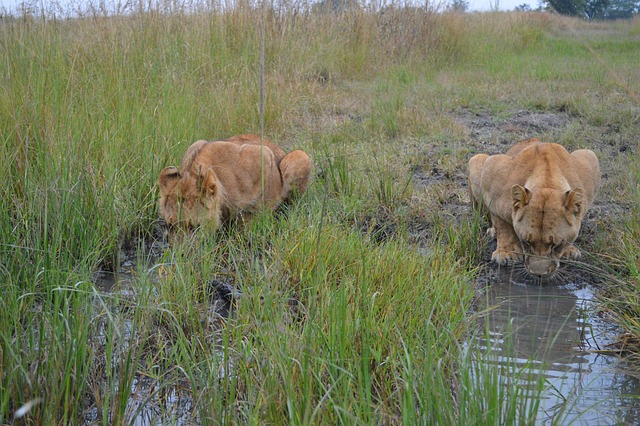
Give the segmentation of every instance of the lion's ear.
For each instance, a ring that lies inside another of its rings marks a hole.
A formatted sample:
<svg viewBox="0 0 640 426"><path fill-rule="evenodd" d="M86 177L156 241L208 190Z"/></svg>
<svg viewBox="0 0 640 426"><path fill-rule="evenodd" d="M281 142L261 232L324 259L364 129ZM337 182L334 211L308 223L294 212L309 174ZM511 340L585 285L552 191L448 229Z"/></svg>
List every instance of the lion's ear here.
<svg viewBox="0 0 640 426"><path fill-rule="evenodd" d="M512 191L513 205L513 209L521 208L525 207L529 203L531 196L531 192L526 188L517 184L512 186L511 191Z"/></svg>
<svg viewBox="0 0 640 426"><path fill-rule="evenodd" d="M203 196L210 197L216 197L218 193L218 180L216 175L214 171L209 167L204 174L202 173L199 174L198 183L200 192Z"/></svg>
<svg viewBox="0 0 640 426"><path fill-rule="evenodd" d="M572 213L577 216L582 212L583 207L584 195L584 191L582 187L579 187L572 190L565 192L564 197L564 206L567 211Z"/></svg>
<svg viewBox="0 0 640 426"><path fill-rule="evenodd" d="M160 190L162 194L166 194L170 192L180 178L180 174L177 168L173 166L171 166L163 169L160 173L158 179L158 183Z"/></svg>

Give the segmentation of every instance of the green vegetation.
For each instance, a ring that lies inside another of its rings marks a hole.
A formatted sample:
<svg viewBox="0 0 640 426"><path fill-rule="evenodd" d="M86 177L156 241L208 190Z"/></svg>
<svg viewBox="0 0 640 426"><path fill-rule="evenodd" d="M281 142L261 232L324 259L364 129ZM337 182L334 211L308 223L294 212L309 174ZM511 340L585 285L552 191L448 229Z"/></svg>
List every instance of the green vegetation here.
<svg viewBox="0 0 640 426"><path fill-rule="evenodd" d="M498 366L480 365L464 343L469 333L475 274L489 252L478 218L471 212L465 182L466 161L472 153L500 149L502 142L533 135L551 138L571 148L591 147L599 154L606 177L589 235L578 242L590 260L600 258L610 308L634 336L640 336L639 219L639 171L638 165L640 53L638 21L595 25L542 14L438 14L421 9L390 7L381 12L353 10L338 14L290 10L260 9L242 1L232 7L194 6L198 11L151 9L108 17L97 13L70 19L35 14L0 21L0 155L4 165L0 193L0 423L9 423L22 404L33 403L24 423L77 424L84 419L103 424L126 424L142 414L146 403L154 403L159 416L171 416L181 394L191 399L189 414L202 423L297 424L492 424L533 423L537 408L528 401L542 389L525 390L497 381ZM281 212L230 225L215 236L200 232L176 236L157 258L149 248L158 233L155 178L164 166L177 164L190 142L264 130L260 128L260 57L264 39L265 135L288 150L301 147L313 155L316 177L308 192ZM123 269L123 253L137 252L137 269L108 292L95 285L95 272ZM215 283L231 282L242 292L228 320L216 314ZM554 114L562 123L531 125L509 119L519 111ZM484 135L476 116L493 117L492 131Z"/></svg>
<svg viewBox="0 0 640 426"><path fill-rule="evenodd" d="M630 19L637 15L640 11L640 2L637 0L544 0L548 8L556 12L564 15L581 17L592 20L614 19Z"/></svg>

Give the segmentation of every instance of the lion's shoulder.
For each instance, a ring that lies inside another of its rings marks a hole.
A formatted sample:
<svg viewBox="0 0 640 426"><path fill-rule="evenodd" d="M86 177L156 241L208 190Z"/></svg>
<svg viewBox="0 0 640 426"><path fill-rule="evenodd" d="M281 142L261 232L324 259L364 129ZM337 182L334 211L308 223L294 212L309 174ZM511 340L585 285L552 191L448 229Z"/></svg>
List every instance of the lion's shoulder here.
<svg viewBox="0 0 640 426"><path fill-rule="evenodd" d="M504 154L511 157L515 157L527 149L532 149L530 148L538 147L544 143L540 139L536 138L532 138L523 140L516 143L508 149L509 150Z"/></svg>
<svg viewBox="0 0 640 426"><path fill-rule="evenodd" d="M257 134L241 134L225 139L221 140L221 142L225 142L232 143L240 145L245 145L266 146L273 152L276 163L279 164L282 159L285 155L284 150L279 146L268 139L261 136Z"/></svg>

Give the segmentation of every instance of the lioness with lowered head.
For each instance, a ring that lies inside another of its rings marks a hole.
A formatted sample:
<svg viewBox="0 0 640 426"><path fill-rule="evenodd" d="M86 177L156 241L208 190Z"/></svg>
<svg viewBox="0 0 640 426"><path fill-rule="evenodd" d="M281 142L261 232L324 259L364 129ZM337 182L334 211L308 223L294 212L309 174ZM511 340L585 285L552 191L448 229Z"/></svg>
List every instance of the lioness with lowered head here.
<svg viewBox="0 0 640 426"><path fill-rule="evenodd" d="M251 213L261 209L274 209L294 194L304 192L307 187L311 171L311 160L304 151L296 150L286 154L280 147L268 140L253 134L246 134L219 141L197 141L188 148L179 169L173 166L167 167L160 172L158 179L160 191L159 211L162 218L170 225L181 224L188 226L210 225L213 229L217 229L223 221L242 213Z"/></svg>
<svg viewBox="0 0 640 426"><path fill-rule="evenodd" d="M501 265L524 258L525 269L532 275L544 278L551 277L559 267L559 260L563 258L576 259L582 254L573 244L578 235L582 220L593 201L600 184L599 160L591 150L583 149L570 153L559 144L543 142L536 138L517 142L504 154L493 155L479 154L471 158L468 164L470 192L473 206L488 211L492 227L488 231L497 238L497 247L491 259Z"/></svg>

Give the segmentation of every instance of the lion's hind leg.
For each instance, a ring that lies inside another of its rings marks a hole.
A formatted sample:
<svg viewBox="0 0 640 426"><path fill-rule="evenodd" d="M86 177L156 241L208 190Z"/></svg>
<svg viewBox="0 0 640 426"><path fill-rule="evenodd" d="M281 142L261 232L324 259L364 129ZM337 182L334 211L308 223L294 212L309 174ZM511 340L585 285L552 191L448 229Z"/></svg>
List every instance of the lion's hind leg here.
<svg viewBox="0 0 640 426"><path fill-rule="evenodd" d="M474 209L482 209L483 204L482 185L482 172L485 162L490 155L485 154L477 154L470 159L468 163L468 178L470 198Z"/></svg>
<svg viewBox="0 0 640 426"><path fill-rule="evenodd" d="M279 165L283 184L282 191L283 201L291 197L295 193L299 194L304 192L308 185L311 173L311 169L312 165L311 160L308 154L301 150L295 150L285 155Z"/></svg>
<svg viewBox="0 0 640 426"><path fill-rule="evenodd" d="M468 180L469 194L473 210L484 216L489 213L488 209L484 206L482 190L482 173L485 162L490 155L485 154L477 154L470 159L468 163ZM496 232L493 225L487 229L487 234L491 239L496 238Z"/></svg>

